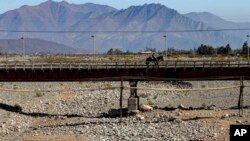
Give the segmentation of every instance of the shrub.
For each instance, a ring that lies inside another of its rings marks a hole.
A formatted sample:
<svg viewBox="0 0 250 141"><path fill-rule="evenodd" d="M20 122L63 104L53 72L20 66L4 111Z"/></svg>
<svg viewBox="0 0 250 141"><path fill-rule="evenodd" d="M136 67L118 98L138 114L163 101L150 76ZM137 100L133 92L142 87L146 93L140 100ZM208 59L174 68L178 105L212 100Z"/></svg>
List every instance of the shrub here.
<svg viewBox="0 0 250 141"><path fill-rule="evenodd" d="M106 85L105 83L105 88L111 89L112 88L112 84L108 83Z"/></svg>
<svg viewBox="0 0 250 141"><path fill-rule="evenodd" d="M196 58L198 56L194 53L190 54L187 56L190 58Z"/></svg>
<svg viewBox="0 0 250 141"><path fill-rule="evenodd" d="M22 108L19 104L15 104L14 106L14 110L17 112L22 112Z"/></svg>
<svg viewBox="0 0 250 141"><path fill-rule="evenodd" d="M148 103L148 105L153 106L155 104L149 99L147 99Z"/></svg>
<svg viewBox="0 0 250 141"><path fill-rule="evenodd" d="M156 94L153 98L153 99L157 99L158 96Z"/></svg>
<svg viewBox="0 0 250 141"><path fill-rule="evenodd" d="M202 105L200 105L204 108L207 107L206 103L202 103Z"/></svg>
<svg viewBox="0 0 250 141"><path fill-rule="evenodd" d="M15 90L18 88L16 84L14 84L13 87L14 91Z"/></svg>
<svg viewBox="0 0 250 141"><path fill-rule="evenodd" d="M145 93L138 95L142 98L146 98L150 95L148 94Z"/></svg>
<svg viewBox="0 0 250 141"><path fill-rule="evenodd" d="M36 94L37 97L41 97L44 96L44 93L38 92Z"/></svg>

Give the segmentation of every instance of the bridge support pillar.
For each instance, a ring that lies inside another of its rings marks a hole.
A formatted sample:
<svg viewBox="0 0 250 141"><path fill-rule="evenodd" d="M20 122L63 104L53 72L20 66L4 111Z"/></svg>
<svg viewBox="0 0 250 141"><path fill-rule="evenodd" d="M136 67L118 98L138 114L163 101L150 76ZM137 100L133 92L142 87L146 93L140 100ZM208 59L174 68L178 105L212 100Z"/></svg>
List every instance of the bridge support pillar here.
<svg viewBox="0 0 250 141"><path fill-rule="evenodd" d="M139 112L138 109L138 101L137 100L139 99L135 98L128 98L128 113L130 114Z"/></svg>
<svg viewBox="0 0 250 141"><path fill-rule="evenodd" d="M139 96L137 94L137 81L130 81L129 84L131 88L130 89L130 97L128 99L128 113L132 113L139 112L138 109L139 111Z"/></svg>

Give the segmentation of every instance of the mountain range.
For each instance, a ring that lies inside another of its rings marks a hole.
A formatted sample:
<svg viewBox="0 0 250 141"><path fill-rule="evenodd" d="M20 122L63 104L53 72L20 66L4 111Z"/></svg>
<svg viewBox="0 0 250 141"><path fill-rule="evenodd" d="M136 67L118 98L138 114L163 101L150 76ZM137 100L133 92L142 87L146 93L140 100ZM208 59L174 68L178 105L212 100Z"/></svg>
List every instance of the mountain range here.
<svg viewBox="0 0 250 141"><path fill-rule="evenodd" d="M27 38L23 40L21 39L0 39L0 51L1 53L20 54L77 54L78 52L78 50L77 49L66 46L65 45L40 39L35 39Z"/></svg>
<svg viewBox="0 0 250 141"><path fill-rule="evenodd" d="M202 30L231 29L235 29L250 28L250 23L238 23L227 21L217 16L207 12L197 13L194 12L185 14L181 14L177 11L160 4L147 4L136 6L132 6L126 9L119 10L109 6L90 3L82 4L78 5L69 3L65 1L59 2L50 0L35 6L24 6L4 13L0 15L0 30L5 31L13 31L11 32L1 32L0 39L19 39L22 37L42 41L48 40L47 43L51 43L59 45L64 45L65 52L72 48L72 52L85 53L93 53L93 46L95 46L97 54L105 52L111 48L116 48L124 51L128 50L133 51L145 50L147 48L155 48L158 50L163 50L167 48L186 49L197 47L201 44L207 44L215 46L219 46L229 44L234 48L240 48L246 39L246 35L248 31L243 30L235 31L210 31L196 32ZM48 48L43 47L43 52L49 52ZM41 46L36 46L35 48L41 48ZM3 52L7 47L1 49ZM166 34L166 39L162 36ZM52 48L53 46L47 45ZM27 47L27 50L31 49Z"/></svg>

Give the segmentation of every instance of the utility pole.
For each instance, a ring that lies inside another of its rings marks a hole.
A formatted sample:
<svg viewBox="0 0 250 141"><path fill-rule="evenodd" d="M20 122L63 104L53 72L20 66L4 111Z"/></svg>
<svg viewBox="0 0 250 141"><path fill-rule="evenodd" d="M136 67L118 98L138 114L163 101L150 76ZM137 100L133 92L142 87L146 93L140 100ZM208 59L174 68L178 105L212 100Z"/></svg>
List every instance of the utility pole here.
<svg viewBox="0 0 250 141"><path fill-rule="evenodd" d="M165 32L165 35L163 36L164 38L165 44L165 48L166 54L165 52L166 58L168 53L167 46L167 36Z"/></svg>
<svg viewBox="0 0 250 141"><path fill-rule="evenodd" d="M249 62L249 47L250 43L249 40L250 34L249 36L250 33L248 33L247 38L248 38L247 41L247 58Z"/></svg>
<svg viewBox="0 0 250 141"><path fill-rule="evenodd" d="M25 55L25 43L23 35L20 39L22 40L22 52L24 53L22 53L24 57Z"/></svg>
<svg viewBox="0 0 250 141"><path fill-rule="evenodd" d="M93 48L94 60L95 58L95 53L96 55L95 50L95 36L93 35L91 36L93 40Z"/></svg>

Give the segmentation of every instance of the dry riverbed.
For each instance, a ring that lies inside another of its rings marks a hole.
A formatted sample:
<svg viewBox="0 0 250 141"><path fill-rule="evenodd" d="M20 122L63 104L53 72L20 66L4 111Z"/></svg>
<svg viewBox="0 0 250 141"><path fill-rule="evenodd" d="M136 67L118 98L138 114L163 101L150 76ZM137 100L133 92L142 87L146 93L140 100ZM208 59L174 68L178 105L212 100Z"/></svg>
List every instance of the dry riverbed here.
<svg viewBox="0 0 250 141"><path fill-rule="evenodd" d="M108 117L108 111L111 109L119 109L119 97L120 93L119 88L114 88L120 86L120 82L29 82L0 82L1 91L0 96L0 140L40 141L49 140L61 141L104 140L174 140L212 140L229 140L229 124L249 124L250 120L250 109L245 108L243 116L238 115L238 110L234 109L237 105L239 94L239 88L213 91L191 91L187 92L163 91L154 91L138 90L141 104L151 104L155 109L147 112L140 112L139 114L122 118L122 123L119 123L120 119ZM171 89L174 88L178 89L220 87L232 85L238 85L240 81L213 81L171 82L157 82L139 82L138 87ZM250 103L249 91L249 87L244 87L244 105L248 107ZM127 107L127 99L129 96L129 89L125 89L124 94L123 107ZM124 82L124 86L128 86L128 82ZM244 85L248 85L248 81L245 81ZM102 88L108 88L110 89L100 90Z"/></svg>

